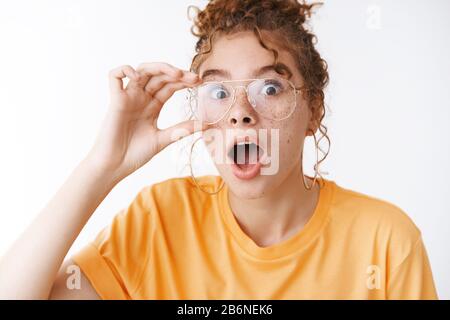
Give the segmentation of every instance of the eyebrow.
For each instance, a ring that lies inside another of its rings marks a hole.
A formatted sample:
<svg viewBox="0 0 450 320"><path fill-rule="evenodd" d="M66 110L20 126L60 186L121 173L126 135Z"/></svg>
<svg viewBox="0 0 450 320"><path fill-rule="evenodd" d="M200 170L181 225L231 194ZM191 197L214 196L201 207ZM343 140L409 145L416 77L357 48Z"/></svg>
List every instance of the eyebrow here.
<svg viewBox="0 0 450 320"><path fill-rule="evenodd" d="M279 62L273 65L268 65L261 68L253 72L252 76L256 78L266 73L274 71L282 75L286 75L289 80L292 76L292 72L289 67L284 64ZM202 79L209 77L215 76L230 79L231 77L230 73L226 70L220 69L209 69L204 71L200 77Z"/></svg>

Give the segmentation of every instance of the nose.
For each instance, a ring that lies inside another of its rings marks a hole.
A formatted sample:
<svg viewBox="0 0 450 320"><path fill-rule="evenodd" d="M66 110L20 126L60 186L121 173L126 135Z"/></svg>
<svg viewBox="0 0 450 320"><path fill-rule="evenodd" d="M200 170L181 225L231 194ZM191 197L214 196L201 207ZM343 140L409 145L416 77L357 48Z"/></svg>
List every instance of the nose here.
<svg viewBox="0 0 450 320"><path fill-rule="evenodd" d="M253 107L248 101L246 91L244 87L235 87L235 95L236 95L234 103L229 113L227 121L230 125L235 126L251 126L257 123L257 116ZM244 90L237 90L241 88Z"/></svg>

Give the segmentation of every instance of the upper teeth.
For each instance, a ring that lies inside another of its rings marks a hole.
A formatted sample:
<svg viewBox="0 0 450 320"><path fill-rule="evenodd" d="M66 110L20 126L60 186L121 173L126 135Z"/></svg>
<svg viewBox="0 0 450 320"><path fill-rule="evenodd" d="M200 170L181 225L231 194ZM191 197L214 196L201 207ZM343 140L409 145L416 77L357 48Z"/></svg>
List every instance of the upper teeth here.
<svg viewBox="0 0 450 320"><path fill-rule="evenodd" d="M250 142L240 142L236 145L242 145L249 144L253 144Z"/></svg>

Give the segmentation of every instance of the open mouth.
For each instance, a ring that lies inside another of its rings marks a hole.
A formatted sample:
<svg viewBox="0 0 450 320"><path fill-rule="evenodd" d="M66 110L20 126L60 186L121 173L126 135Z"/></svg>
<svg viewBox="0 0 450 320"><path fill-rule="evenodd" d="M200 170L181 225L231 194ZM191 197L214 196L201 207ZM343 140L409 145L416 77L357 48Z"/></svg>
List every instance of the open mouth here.
<svg viewBox="0 0 450 320"><path fill-rule="evenodd" d="M264 150L257 143L249 141L243 141L235 143L229 150L228 157L233 161L232 166L233 174L238 178L247 180L253 178L258 175L261 167L260 161L264 153Z"/></svg>
<svg viewBox="0 0 450 320"><path fill-rule="evenodd" d="M264 151L256 144L252 142L241 142L234 145L229 151L228 155L233 161L237 165L241 168L244 169L250 165L258 163Z"/></svg>

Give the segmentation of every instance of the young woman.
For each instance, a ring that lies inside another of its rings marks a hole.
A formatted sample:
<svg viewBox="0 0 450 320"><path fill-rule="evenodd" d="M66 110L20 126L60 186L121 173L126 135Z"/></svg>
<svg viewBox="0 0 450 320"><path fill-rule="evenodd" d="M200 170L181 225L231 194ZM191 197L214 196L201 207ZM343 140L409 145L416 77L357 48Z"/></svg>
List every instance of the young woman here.
<svg viewBox="0 0 450 320"><path fill-rule="evenodd" d="M0 262L0 298L107 299L435 299L436 293L428 259L419 230L402 210L388 202L346 189L320 175L319 165L324 158L317 158L314 177L305 176L302 164L303 144L306 136L315 138L317 156L320 150L316 133L328 138L322 122L325 112L323 91L328 81L327 65L314 47L314 35L304 27L314 5L285 0L218 0L209 2L206 8L198 13L193 30L198 40L190 72L162 63L143 63L136 70L129 66L118 67L110 72L111 104L95 145L45 208ZM73 242L96 208L116 184L146 163L169 144L200 130L221 176L183 177L171 179L144 187L131 204L114 218L110 226L101 231L95 239L67 261L63 260ZM189 120L161 131L156 125L161 108L174 92L185 88L190 88L194 114L200 120ZM122 80L126 77L130 80L124 89Z"/></svg>

